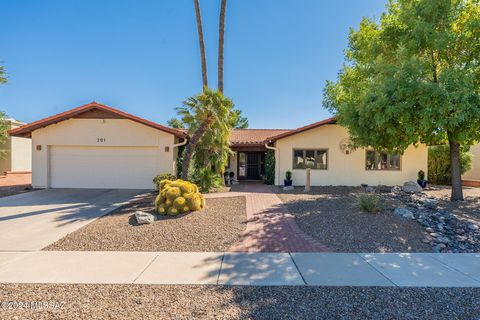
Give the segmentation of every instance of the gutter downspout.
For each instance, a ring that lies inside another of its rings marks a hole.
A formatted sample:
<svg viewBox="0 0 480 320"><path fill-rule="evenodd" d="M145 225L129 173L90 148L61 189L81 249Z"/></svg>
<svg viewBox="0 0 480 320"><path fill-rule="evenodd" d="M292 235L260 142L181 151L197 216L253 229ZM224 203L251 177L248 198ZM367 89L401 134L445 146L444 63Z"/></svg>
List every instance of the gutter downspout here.
<svg viewBox="0 0 480 320"><path fill-rule="evenodd" d="M187 138L183 138L183 141L179 143L175 144L172 145L172 149L176 147L179 147L187 144L188 140Z"/></svg>
<svg viewBox="0 0 480 320"><path fill-rule="evenodd" d="M275 154L275 175L279 182L280 182L279 176L280 175L276 173L278 172L279 174L280 162L280 158L278 154L277 156L278 150L278 149L279 148L270 146L267 144L272 142L271 141L267 141L266 143L265 141L265 148L269 150L273 150ZM274 183L275 185L275 180Z"/></svg>

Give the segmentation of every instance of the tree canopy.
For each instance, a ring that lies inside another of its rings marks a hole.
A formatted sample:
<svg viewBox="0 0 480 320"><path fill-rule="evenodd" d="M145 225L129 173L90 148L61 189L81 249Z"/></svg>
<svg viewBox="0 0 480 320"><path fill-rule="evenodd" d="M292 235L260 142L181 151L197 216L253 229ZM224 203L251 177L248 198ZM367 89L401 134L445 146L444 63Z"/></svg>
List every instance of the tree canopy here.
<svg viewBox="0 0 480 320"><path fill-rule="evenodd" d="M185 126L191 136L189 143L185 148L182 167L182 179L188 179L191 159L193 158L193 168L198 169L206 167L218 172L222 172L227 162L230 152L229 141L230 134L236 115L233 102L217 91L205 88L203 92L184 101L182 107L177 108L177 112L181 121Z"/></svg>
<svg viewBox="0 0 480 320"><path fill-rule="evenodd" d="M7 79L4 67L1 64L0 67L0 85L5 84L7 81Z"/></svg>
<svg viewBox="0 0 480 320"><path fill-rule="evenodd" d="M324 92L324 106L338 116L338 121L349 129L353 143L358 146L368 146L403 153L408 146L419 142L428 144L449 143L452 157L452 200L462 198L458 184L460 179L459 158L459 146L470 145L480 140L480 67L480 9L479 0L391 0L379 22L364 17L357 30L350 30L349 45L345 53L346 61L335 82L327 82Z"/></svg>

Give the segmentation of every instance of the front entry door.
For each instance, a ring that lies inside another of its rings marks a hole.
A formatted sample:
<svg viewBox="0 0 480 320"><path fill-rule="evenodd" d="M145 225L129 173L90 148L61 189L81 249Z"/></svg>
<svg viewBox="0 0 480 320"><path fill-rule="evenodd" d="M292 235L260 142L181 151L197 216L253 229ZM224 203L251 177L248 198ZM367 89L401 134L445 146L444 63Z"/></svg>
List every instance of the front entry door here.
<svg viewBox="0 0 480 320"><path fill-rule="evenodd" d="M262 152L238 152L238 173L239 179L257 180L261 179L262 171Z"/></svg>

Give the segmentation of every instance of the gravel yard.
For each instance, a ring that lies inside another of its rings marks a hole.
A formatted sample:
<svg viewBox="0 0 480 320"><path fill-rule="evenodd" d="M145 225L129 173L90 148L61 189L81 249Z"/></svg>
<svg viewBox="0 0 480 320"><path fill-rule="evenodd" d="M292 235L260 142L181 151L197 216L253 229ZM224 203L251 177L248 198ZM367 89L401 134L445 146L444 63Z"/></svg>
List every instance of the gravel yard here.
<svg viewBox="0 0 480 320"><path fill-rule="evenodd" d="M159 216L159 219L151 224L137 225L133 213L138 210L154 214L153 202L156 195L152 194L140 200L118 209L111 213L102 217L48 246L44 250L89 251L202 251L210 252L215 251L227 251L230 246L238 240L240 235L246 229L246 210L244 197L239 197L207 199L205 210L188 214L184 214L174 217Z"/></svg>
<svg viewBox="0 0 480 320"><path fill-rule="evenodd" d="M301 186L290 192L277 187L272 188L295 216L297 224L307 233L329 247L332 251L362 252L478 252L480 248L480 188L464 187L465 202L450 202L450 187L434 186L419 194L408 194L402 191L390 192L390 188L384 188L377 194L380 198L381 213L377 214L366 213L359 209L356 200L356 195L364 191L363 187L327 187L313 187L311 192L305 193ZM393 213L396 208L405 208L410 211L414 219L400 217Z"/></svg>
<svg viewBox="0 0 480 320"><path fill-rule="evenodd" d="M464 197L465 201L457 202L453 202L449 201L450 197L450 187L440 186L435 186L426 191L427 194L436 198L440 200L439 203L439 209L447 210L466 219L470 219L479 223L480 223L480 188L476 187L463 187Z"/></svg>
<svg viewBox="0 0 480 320"><path fill-rule="evenodd" d="M293 191L285 191L277 187L272 187L277 194L294 216L299 227L333 251L342 252L431 252L431 246L426 241L427 233L423 230L422 226L414 221L405 219L395 216L392 212L396 204L392 202L385 202L381 212L377 214L367 213L360 210L356 203L356 195L364 189L360 187L313 187L311 192L305 193L300 186Z"/></svg>
<svg viewBox="0 0 480 320"><path fill-rule="evenodd" d="M31 309L12 310L0 308L0 319L7 319L165 319L346 319L477 319L480 315L480 289L444 288L400 288L306 287L258 287L238 286L230 287L198 286L121 285L48 285L26 284L0 284L0 301L28 302L35 301L41 302L64 303L62 309L31 310Z"/></svg>

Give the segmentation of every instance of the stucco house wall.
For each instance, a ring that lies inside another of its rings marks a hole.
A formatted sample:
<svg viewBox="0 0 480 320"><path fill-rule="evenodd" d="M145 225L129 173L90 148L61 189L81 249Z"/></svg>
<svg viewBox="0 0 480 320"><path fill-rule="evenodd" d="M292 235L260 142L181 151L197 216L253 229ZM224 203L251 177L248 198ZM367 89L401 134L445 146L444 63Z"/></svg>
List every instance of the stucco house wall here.
<svg viewBox="0 0 480 320"><path fill-rule="evenodd" d="M234 177L235 180L238 180L237 163L238 159L237 158L238 153L235 150L230 156L230 160L228 165L226 169L225 168L225 172L234 172L235 176Z"/></svg>
<svg viewBox="0 0 480 320"><path fill-rule="evenodd" d="M125 119L77 119L73 118L32 131L33 159L32 186L38 188L50 188L50 157L52 151L61 147L66 151L71 147L92 148L89 150L101 150L99 149L91 149L96 147L102 150L125 148L125 151L132 150L133 154L147 150L152 150L158 154L154 164L156 173L175 173L176 149L171 146L178 141L174 135ZM74 169L77 161L82 161L82 157L80 156L67 165ZM141 173L145 170L152 170L152 168L145 168L139 167L130 169ZM123 160L120 158L108 164L115 167ZM96 162L91 162L92 173L95 169ZM76 178L73 171L72 179Z"/></svg>
<svg viewBox="0 0 480 320"><path fill-rule="evenodd" d="M17 137L13 137L9 136L4 144L0 145L0 149L2 152L0 155L0 175L6 172L30 172L32 169L32 154L31 139L27 138ZM10 129L16 128L24 124L12 119L7 120Z"/></svg>
<svg viewBox="0 0 480 320"><path fill-rule="evenodd" d="M328 149L327 161L328 165L327 170L311 169L311 184L320 186L325 185L336 185L357 186L361 184L376 185L398 185L410 180L416 180L418 171L422 170L427 173L428 150L426 145L410 146L401 157L401 169L396 171L378 170L366 170L366 149L358 149L347 155L340 150L340 142L345 138L349 137L347 129L337 124L328 124L314 128L277 140L275 144L276 148L276 166L275 185L282 185L286 170L292 171L294 185L305 185L305 169L293 169L293 149Z"/></svg>
<svg viewBox="0 0 480 320"><path fill-rule="evenodd" d="M467 180L480 180L480 143L478 143L470 148L470 152L473 154L472 168L468 171L462 176L462 179Z"/></svg>

